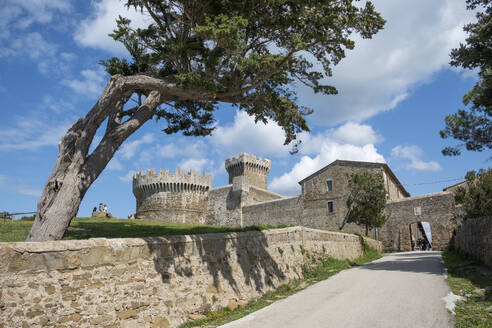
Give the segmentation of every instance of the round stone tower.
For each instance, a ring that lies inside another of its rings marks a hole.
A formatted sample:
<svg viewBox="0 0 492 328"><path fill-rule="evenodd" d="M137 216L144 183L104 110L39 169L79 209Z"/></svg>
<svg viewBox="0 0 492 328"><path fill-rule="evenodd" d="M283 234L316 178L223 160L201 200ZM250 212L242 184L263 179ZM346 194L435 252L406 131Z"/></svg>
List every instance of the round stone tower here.
<svg viewBox="0 0 492 328"><path fill-rule="evenodd" d="M225 167L229 175L229 184L233 184L233 178L239 176L246 176L248 179L249 185L255 186L263 189L267 189L267 177L269 172L271 168L271 161L267 159L258 158L257 159L255 155L251 155L244 153L225 160Z"/></svg>
<svg viewBox="0 0 492 328"><path fill-rule="evenodd" d="M136 198L136 217L140 219L145 219L157 221L187 223L204 223L205 219L207 203L207 195L211 185L213 175L204 173L201 177L198 172L193 170L185 174L183 170L176 170L174 174L169 173L169 170L161 170L157 174L153 168L145 173L142 171L133 175L133 192Z"/></svg>

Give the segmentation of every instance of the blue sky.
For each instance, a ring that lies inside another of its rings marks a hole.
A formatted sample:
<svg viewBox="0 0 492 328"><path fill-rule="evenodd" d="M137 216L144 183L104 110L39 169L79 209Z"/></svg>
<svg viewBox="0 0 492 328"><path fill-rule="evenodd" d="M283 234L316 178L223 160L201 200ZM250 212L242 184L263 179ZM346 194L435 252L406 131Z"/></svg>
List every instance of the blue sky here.
<svg viewBox="0 0 492 328"><path fill-rule="evenodd" d="M105 170L87 193L80 207L79 216L88 216L94 206L100 202L108 204L109 210L118 217L126 217L135 211L135 200L132 192L131 179L133 172L150 168L195 169L214 174L213 187L228 183L223 160L235 154L249 152L272 160L272 169L269 176L270 189L289 196L298 193L297 181L336 159L386 161L410 193L416 195L441 191L443 187L453 184L469 170L489 166L490 153L464 152L461 157L442 157L441 148L457 142L439 138L438 131L444 127L444 116L454 112L460 107L463 94L475 83L476 73L449 68L449 51L465 39L462 25L473 19L473 14L466 11L464 1L450 0L373 0L387 22L386 28L371 40L362 40L355 36L356 46L336 68L329 82L340 90L337 96L313 95L310 90L298 89L299 102L316 110L308 119L313 132L299 136L304 141L300 152L292 156L283 144L283 131L273 123L255 125L252 119L228 105L222 105L217 114L217 127L212 137L197 138L163 134L164 122L149 122L127 140ZM4 0L0 13L0 94L2 100L0 128L0 211L34 211L39 197L56 159L58 140L77 119L85 114L96 101L109 77L96 62L113 56L125 56L124 50L107 36L115 26L114 18L121 14L132 19L135 25L145 24L146 17L134 12L127 12L119 0L78 1L56 0Z"/></svg>

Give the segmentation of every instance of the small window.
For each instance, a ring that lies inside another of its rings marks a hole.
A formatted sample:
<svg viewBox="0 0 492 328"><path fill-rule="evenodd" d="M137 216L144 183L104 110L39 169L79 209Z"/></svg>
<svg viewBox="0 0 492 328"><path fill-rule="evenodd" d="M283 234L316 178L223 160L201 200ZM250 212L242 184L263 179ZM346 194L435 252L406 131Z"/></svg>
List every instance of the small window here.
<svg viewBox="0 0 492 328"><path fill-rule="evenodd" d="M329 213L333 213L334 211L333 202L328 202L328 211Z"/></svg>
<svg viewBox="0 0 492 328"><path fill-rule="evenodd" d="M327 180L328 191L332 191L332 180Z"/></svg>

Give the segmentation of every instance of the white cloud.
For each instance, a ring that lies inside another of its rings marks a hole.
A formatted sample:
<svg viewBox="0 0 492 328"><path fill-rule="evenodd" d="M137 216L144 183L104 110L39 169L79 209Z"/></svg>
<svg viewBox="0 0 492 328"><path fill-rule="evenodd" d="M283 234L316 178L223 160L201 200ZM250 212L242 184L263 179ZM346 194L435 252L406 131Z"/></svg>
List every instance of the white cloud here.
<svg viewBox="0 0 492 328"><path fill-rule="evenodd" d="M61 54L60 52L60 57L64 60L68 62L70 62L76 59L77 57L78 56L72 53L66 52L62 52Z"/></svg>
<svg viewBox="0 0 492 328"><path fill-rule="evenodd" d="M306 133L301 133L299 138L302 142L300 148L301 154L315 154L319 153L320 149L329 142L343 145L347 144L357 146L363 146L369 144L378 144L383 138L373 130L372 126L351 122L347 122L347 123L336 128L327 130L321 133L315 135Z"/></svg>
<svg viewBox="0 0 492 328"><path fill-rule="evenodd" d="M60 97L53 97L49 95L47 95L43 97L42 108L46 108L52 111L57 114L60 114L70 112L75 110L75 108L73 104L72 103L59 98Z"/></svg>
<svg viewBox="0 0 492 328"><path fill-rule="evenodd" d="M422 171L439 171L443 168L435 161L430 161L426 162L421 159L422 155L422 151L419 147L415 146L404 146L398 145L392 149L392 155L394 158L401 159L410 160L410 163L406 164L405 167L406 169L413 170L411 169Z"/></svg>
<svg viewBox="0 0 492 328"><path fill-rule="evenodd" d="M290 171L279 177L274 177L270 185L271 189L277 192L288 195L298 194L300 191L299 181L325 166L338 159L343 160L351 160L373 162L385 162L384 157L378 153L377 148L370 142L377 142L381 138L374 132L370 126L350 123L335 130L329 130L313 136L305 135L301 137L303 142L300 149L301 154L305 154L294 166ZM361 135L367 137L367 142L364 144L362 139L358 137L355 132L358 128L361 132ZM338 139L333 137L333 135L338 135ZM352 133L352 129L357 129ZM349 143L351 140L353 144Z"/></svg>
<svg viewBox="0 0 492 328"><path fill-rule="evenodd" d="M348 122L336 129L333 134L334 137L341 142L343 142L355 145L375 144L381 141L382 137L375 132L372 127L368 125L352 122Z"/></svg>
<svg viewBox="0 0 492 328"><path fill-rule="evenodd" d="M77 93L87 96L92 98L100 96L104 88L104 84L106 80L107 73L101 68L94 70L89 69L81 71L82 79L78 80L79 79L68 80L66 79L61 81L62 84L67 86Z"/></svg>
<svg viewBox="0 0 492 328"><path fill-rule="evenodd" d="M201 172L202 172L204 168L210 161L204 158L192 158L181 161L179 164L180 169L189 170L195 170Z"/></svg>
<svg viewBox="0 0 492 328"><path fill-rule="evenodd" d="M65 0L5 0L0 9L0 14L2 18L0 22L1 31L0 32L0 38L10 36L12 30L23 30L36 23L41 24L47 24L53 21L54 17L70 12L72 8L70 2Z"/></svg>
<svg viewBox="0 0 492 328"><path fill-rule="evenodd" d="M56 76L63 75L69 70L65 58L57 56L59 45L48 40L42 34L36 31L41 30L40 25L46 26L50 28L57 28L62 25L61 21L66 20L67 14L71 12L72 7L69 1L59 0L6 0L0 9L0 47L0 57L29 59L37 64L39 69L43 74ZM56 19L58 24L50 24Z"/></svg>
<svg viewBox="0 0 492 328"><path fill-rule="evenodd" d="M132 26L137 27L143 27L147 26L146 22L150 19L140 12L133 9L128 9L124 6L125 2L118 0L102 0L97 2L93 2L94 12L92 16L82 21L75 33L74 39L83 46L96 48L108 51L114 54L126 54L127 52L122 44L113 40L108 34L112 33L116 26L116 20L119 15L128 18L132 20Z"/></svg>
<svg viewBox="0 0 492 328"><path fill-rule="evenodd" d="M42 191L41 189L25 187L14 187L14 190L19 194L28 196L39 197L41 196Z"/></svg>
<svg viewBox="0 0 492 328"><path fill-rule="evenodd" d="M59 45L58 45L47 40L38 32L32 32L28 33L21 33L16 37L8 41L6 46L1 46L2 44L0 39L0 58L4 57L29 59L37 64L39 71L45 75L54 76L61 76L70 70L65 59L57 57Z"/></svg>
<svg viewBox="0 0 492 328"><path fill-rule="evenodd" d="M182 139L175 140L175 142L157 146L156 149L152 150L158 157L163 158L175 158L181 156L188 156L192 155L196 158L197 157L203 157L207 146L203 141L199 140L195 140L191 141L185 138L180 138Z"/></svg>
<svg viewBox="0 0 492 328"><path fill-rule="evenodd" d="M243 152L251 153L261 156L287 156L292 146L288 146L283 145L285 139L284 132L281 127L274 122L270 122L266 124L259 122L255 124L254 119L244 112L238 111L235 116L234 121L231 125L218 126L211 137L211 142L219 149L228 154L239 154Z"/></svg>
<svg viewBox="0 0 492 328"><path fill-rule="evenodd" d="M108 164L107 167L108 170L122 170L123 168L123 166L119 160L115 157L113 157Z"/></svg>
<svg viewBox="0 0 492 328"><path fill-rule="evenodd" d="M450 50L458 45L466 37L462 29L464 24L473 20L473 13L466 10L464 1L449 0L435 1L422 0L410 1L377 0L373 3L387 21L385 28L370 40L363 40L359 37L354 38L356 42L355 50L347 52L347 57L334 69L332 78L328 79L328 83L337 87L339 94L335 96L314 95L311 91L301 88L299 92L300 103L313 107L315 111L310 120L311 124L332 125L349 120L359 122L383 111L392 109L410 94L413 86L428 82L437 71L448 67Z"/></svg>
<svg viewBox="0 0 492 328"><path fill-rule="evenodd" d="M130 142L124 143L120 150L119 149L119 153L123 158L128 159L132 158L143 144L149 144L154 142L154 135L150 133L147 133L141 138Z"/></svg>
<svg viewBox="0 0 492 328"><path fill-rule="evenodd" d="M18 194L23 195L36 197L40 197L42 190L38 188L34 188L26 186L25 182L19 179L15 179L8 177L7 177L0 175L0 187L13 191Z"/></svg>
<svg viewBox="0 0 492 328"><path fill-rule="evenodd" d="M53 146L57 145L62 136L66 133L71 124L67 122L57 122L50 120L44 120L43 118L23 117L19 117L15 122L6 127L0 128L0 151L25 150L36 150L45 146Z"/></svg>
<svg viewBox="0 0 492 328"><path fill-rule="evenodd" d="M119 177L120 180L124 182L132 182L133 176L136 172L136 171L131 170L129 171L128 171L126 175L122 176Z"/></svg>
<svg viewBox="0 0 492 328"><path fill-rule="evenodd" d="M43 57L55 56L58 46L47 41L40 33L36 32L24 34L22 38L15 38L10 44L10 48L4 49L7 54L15 55L20 54L24 54L33 60L37 60Z"/></svg>

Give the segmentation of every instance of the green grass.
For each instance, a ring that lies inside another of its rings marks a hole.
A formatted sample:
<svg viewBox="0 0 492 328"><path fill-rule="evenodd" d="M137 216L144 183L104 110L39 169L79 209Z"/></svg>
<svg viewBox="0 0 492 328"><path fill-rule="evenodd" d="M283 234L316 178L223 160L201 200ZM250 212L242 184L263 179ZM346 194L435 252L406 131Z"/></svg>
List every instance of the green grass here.
<svg viewBox="0 0 492 328"><path fill-rule="evenodd" d="M451 289L454 294L465 297L466 300L458 302L455 309L455 328L463 328L474 327L479 328L492 327L492 296L488 294L488 299L484 294L485 288L492 285L492 275L491 271L481 264L457 254L456 252L445 251L441 253L448 271L448 277L446 280Z"/></svg>
<svg viewBox="0 0 492 328"><path fill-rule="evenodd" d="M136 238L157 236L170 235L200 234L226 232L257 231L287 227L284 225L275 226L267 225L250 226L242 228L235 227L204 225L197 225L173 223L169 223L141 220L133 220L109 218L75 218L65 234L64 239L79 239L98 238L102 237L107 238ZM0 242L7 242L24 241L28 234L32 225L32 221L27 220L21 220L7 221L0 220Z"/></svg>
<svg viewBox="0 0 492 328"><path fill-rule="evenodd" d="M237 308L233 311L226 307L216 311L205 313L206 319L186 323L180 327L184 328L201 326L214 327L219 326L238 319L269 305L276 301L287 297L313 284L326 279L340 272L340 271L372 261L381 257L379 252L365 243L363 243L364 250L364 254L354 261L344 260L339 260L331 257L317 258L318 265L314 265L310 268L303 267L303 279L296 280L280 286L274 291L267 293L260 298L249 302L246 306ZM312 258L316 257L312 254Z"/></svg>

